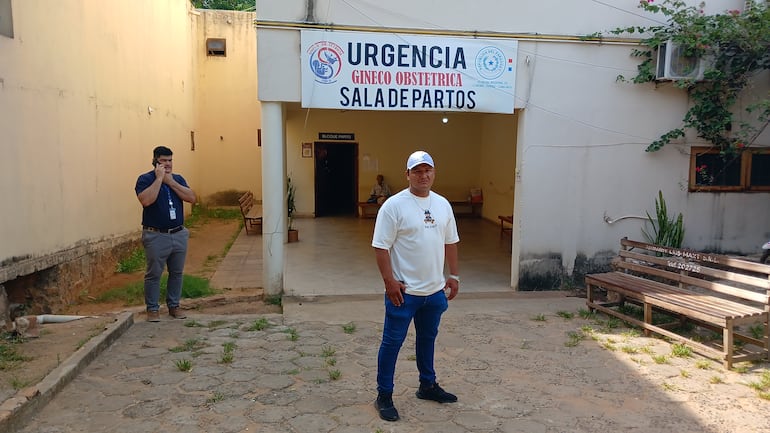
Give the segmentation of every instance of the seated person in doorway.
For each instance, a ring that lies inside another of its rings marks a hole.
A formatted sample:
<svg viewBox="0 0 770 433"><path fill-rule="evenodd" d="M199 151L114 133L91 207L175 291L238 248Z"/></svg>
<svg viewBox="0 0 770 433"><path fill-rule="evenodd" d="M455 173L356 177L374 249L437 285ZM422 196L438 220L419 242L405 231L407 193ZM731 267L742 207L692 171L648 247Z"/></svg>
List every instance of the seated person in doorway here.
<svg viewBox="0 0 770 433"><path fill-rule="evenodd" d="M371 190L369 200L368 198L367 203L375 203L382 204L391 194L389 187L384 181L384 177L382 174L378 174L376 178L376 183Z"/></svg>

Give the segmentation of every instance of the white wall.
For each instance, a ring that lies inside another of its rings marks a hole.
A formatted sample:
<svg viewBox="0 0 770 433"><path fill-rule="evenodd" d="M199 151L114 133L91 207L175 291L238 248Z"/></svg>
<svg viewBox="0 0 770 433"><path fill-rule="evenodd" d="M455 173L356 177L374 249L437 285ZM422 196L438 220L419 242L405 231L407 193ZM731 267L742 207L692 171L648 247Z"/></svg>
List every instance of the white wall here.
<svg viewBox="0 0 770 433"><path fill-rule="evenodd" d="M671 213L683 212L685 224L685 246L696 249L717 249L747 253L755 252L770 232L766 223L770 210L770 201L764 193L742 194L688 193L689 146L703 144L693 137L655 153L645 153L643 149L662 134L681 125L681 120L688 107L687 93L668 84L633 85L616 81L617 75L634 76L637 61L629 56L634 44L600 44L554 39L548 40L520 39L517 63L516 108L520 108L515 157L520 168L515 186L518 247L514 249L513 264L535 257L560 256L561 266L569 274L579 253L590 258L605 250L617 250L620 237L641 238L643 219L627 218L610 225L604 219L652 214L658 190L662 190ZM632 25L650 25L663 18L642 14L637 0L613 2L543 0L523 2L483 0L472 3L453 0L420 2L397 0L389 2L316 0L313 18L318 22L339 25L467 31L472 30L576 36ZM259 61L260 99L299 101L299 31L258 27L258 47L262 56L264 47L282 55L276 66ZM257 21L302 21L307 12L303 1L272 1L257 3ZM706 13L743 8L743 0L708 1ZM757 144L770 146L766 133ZM767 84L756 92L765 95ZM516 175L513 163L508 175Z"/></svg>

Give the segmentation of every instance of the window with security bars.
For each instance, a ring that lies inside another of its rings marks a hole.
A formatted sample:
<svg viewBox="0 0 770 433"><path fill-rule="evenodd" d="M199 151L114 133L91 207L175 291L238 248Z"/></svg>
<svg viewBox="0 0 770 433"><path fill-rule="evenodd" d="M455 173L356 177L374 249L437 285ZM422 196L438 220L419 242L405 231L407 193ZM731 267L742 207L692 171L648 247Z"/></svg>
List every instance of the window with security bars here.
<svg viewBox="0 0 770 433"><path fill-rule="evenodd" d="M770 191L770 149L750 149L734 153L722 153L718 149L707 147L692 147L690 162L689 187L690 192Z"/></svg>

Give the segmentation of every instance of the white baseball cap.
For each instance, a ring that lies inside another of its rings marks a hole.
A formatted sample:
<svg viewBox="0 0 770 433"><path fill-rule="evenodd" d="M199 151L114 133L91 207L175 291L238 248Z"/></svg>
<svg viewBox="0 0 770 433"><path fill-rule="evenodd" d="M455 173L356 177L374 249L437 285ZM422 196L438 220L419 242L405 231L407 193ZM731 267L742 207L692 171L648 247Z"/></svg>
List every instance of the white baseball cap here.
<svg viewBox="0 0 770 433"><path fill-rule="evenodd" d="M434 162L431 156L427 152L421 151L416 151L410 155L407 161L407 170L410 170L420 164L427 164L431 166L431 167L435 167Z"/></svg>

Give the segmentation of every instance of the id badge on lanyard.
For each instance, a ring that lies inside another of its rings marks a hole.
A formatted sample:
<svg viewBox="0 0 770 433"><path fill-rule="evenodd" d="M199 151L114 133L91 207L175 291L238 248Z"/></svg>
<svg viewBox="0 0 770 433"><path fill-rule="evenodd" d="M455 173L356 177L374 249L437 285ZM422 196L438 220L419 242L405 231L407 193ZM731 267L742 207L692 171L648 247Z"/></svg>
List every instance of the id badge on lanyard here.
<svg viewBox="0 0 770 433"><path fill-rule="evenodd" d="M170 191L169 187L164 185L165 186L168 198L169 208L169 216L171 220L176 220L176 213L170 192Z"/></svg>

